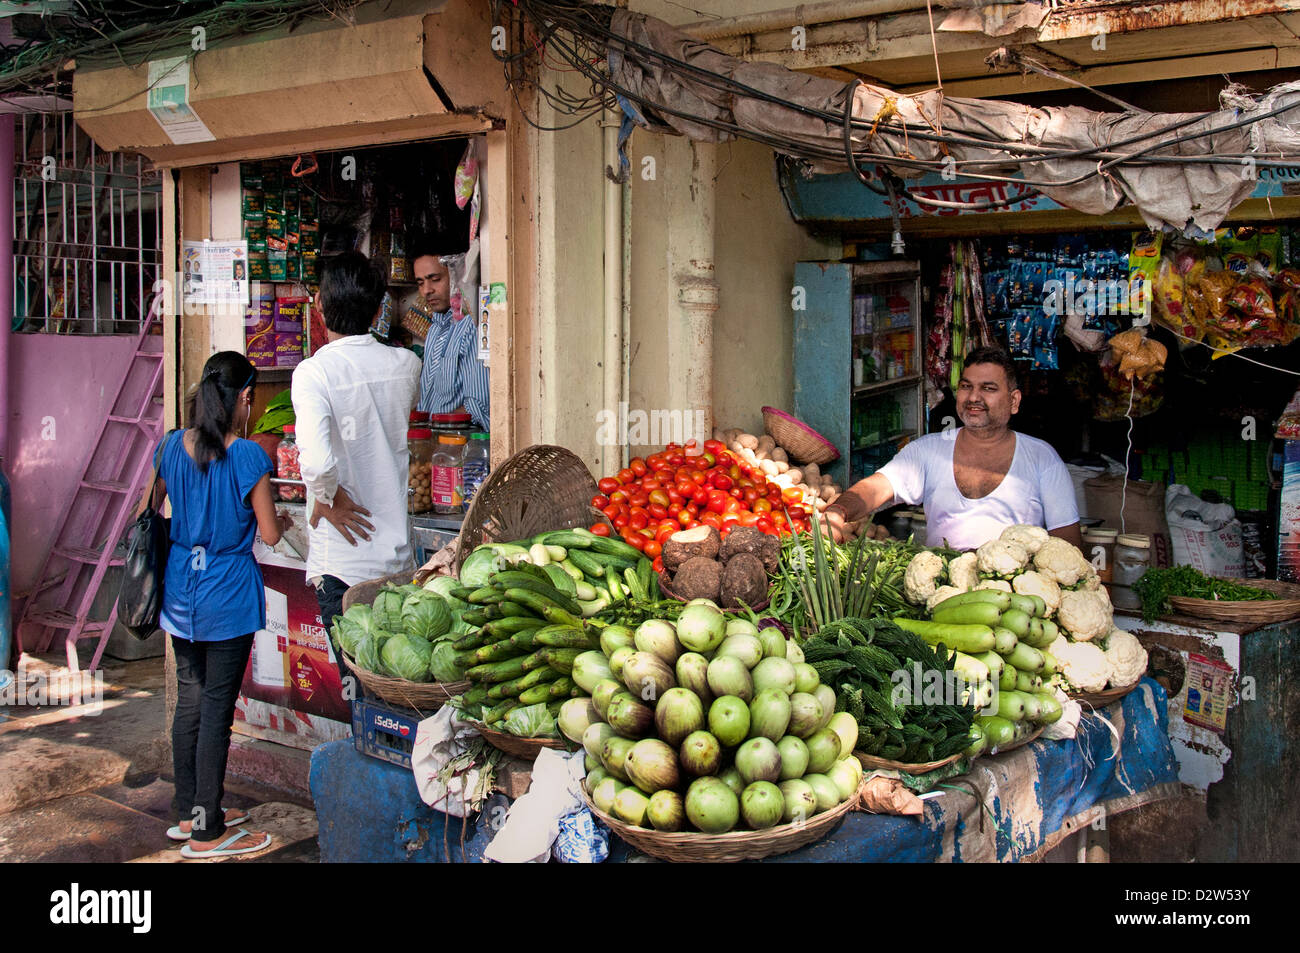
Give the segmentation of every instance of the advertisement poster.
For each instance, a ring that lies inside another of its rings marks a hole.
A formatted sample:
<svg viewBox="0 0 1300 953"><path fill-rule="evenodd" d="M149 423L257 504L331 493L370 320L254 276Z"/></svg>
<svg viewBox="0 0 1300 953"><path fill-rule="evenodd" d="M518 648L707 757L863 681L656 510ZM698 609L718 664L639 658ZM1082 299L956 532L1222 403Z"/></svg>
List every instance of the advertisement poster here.
<svg viewBox="0 0 1300 953"><path fill-rule="evenodd" d="M191 106L189 101L190 61L188 57L178 56L149 62L147 107L173 144L183 144L215 140L214 136Z"/></svg>
<svg viewBox="0 0 1300 953"><path fill-rule="evenodd" d="M1224 663L1195 654L1189 654L1186 679L1186 700L1183 715L1184 721L1222 734L1226 728L1227 710L1231 695L1233 679L1233 670Z"/></svg>
<svg viewBox="0 0 1300 953"><path fill-rule="evenodd" d="M1300 440L1288 440L1285 445L1282 488L1280 502L1278 530L1277 580L1300 583Z"/></svg>
<svg viewBox="0 0 1300 953"><path fill-rule="evenodd" d="M183 241L183 294L186 305L205 305L236 308L241 315L250 303L250 284L247 241L215 241L205 240L200 242Z"/></svg>
<svg viewBox="0 0 1300 953"><path fill-rule="evenodd" d="M321 622L314 588L304 581L302 570L265 564L261 566L267 596L267 628L257 633L241 691L245 697L305 713L350 723L350 708L343 700L341 681L327 629Z"/></svg>

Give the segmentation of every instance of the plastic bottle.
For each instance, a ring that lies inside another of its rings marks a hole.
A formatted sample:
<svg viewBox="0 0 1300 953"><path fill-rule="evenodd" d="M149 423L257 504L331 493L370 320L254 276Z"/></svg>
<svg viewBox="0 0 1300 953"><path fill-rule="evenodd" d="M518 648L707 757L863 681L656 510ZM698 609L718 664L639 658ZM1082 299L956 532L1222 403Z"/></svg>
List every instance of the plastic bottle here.
<svg viewBox="0 0 1300 953"><path fill-rule="evenodd" d="M467 440L465 436L445 434L439 435L438 446L432 457L431 488L434 512L443 515L463 513L464 492L463 475L463 463Z"/></svg>
<svg viewBox="0 0 1300 953"><path fill-rule="evenodd" d="M466 449L463 467L464 499L467 509L477 491L486 480L490 471L490 434L483 432L472 432Z"/></svg>

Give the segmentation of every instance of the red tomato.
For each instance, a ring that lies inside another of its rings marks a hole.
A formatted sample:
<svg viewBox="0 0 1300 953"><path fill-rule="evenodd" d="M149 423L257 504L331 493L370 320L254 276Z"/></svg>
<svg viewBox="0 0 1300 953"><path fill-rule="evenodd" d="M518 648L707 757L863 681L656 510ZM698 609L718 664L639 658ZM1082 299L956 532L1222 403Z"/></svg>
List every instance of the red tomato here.
<svg viewBox="0 0 1300 953"><path fill-rule="evenodd" d="M629 525L631 529L638 530L646 528L648 524L648 517L647 513L639 508L633 510L629 520Z"/></svg>
<svg viewBox="0 0 1300 953"><path fill-rule="evenodd" d="M668 516L668 507L658 503L652 502L648 508L650 516L654 519L660 520Z"/></svg>
<svg viewBox="0 0 1300 953"><path fill-rule="evenodd" d="M704 514L700 522L712 526L717 529L721 529L723 522L722 516L718 513L710 511Z"/></svg>
<svg viewBox="0 0 1300 953"><path fill-rule="evenodd" d="M610 536L610 529L608 525L602 522L603 523L596 523L589 527L589 531L593 534L599 536L606 537Z"/></svg>
<svg viewBox="0 0 1300 953"><path fill-rule="evenodd" d="M746 504L753 504L757 502L759 498L759 492L754 487L749 487L742 490L742 498Z"/></svg>
<svg viewBox="0 0 1300 953"><path fill-rule="evenodd" d="M591 505L598 509L603 509L610 504L609 497L599 494L591 498Z"/></svg>
<svg viewBox="0 0 1300 953"><path fill-rule="evenodd" d="M645 476L649 469L644 459L637 457L633 457L629 462L629 467L637 477Z"/></svg>
<svg viewBox="0 0 1300 953"><path fill-rule="evenodd" d="M699 505L703 505L707 503L710 497L710 490L701 487L694 491L691 498L694 503Z"/></svg>
<svg viewBox="0 0 1300 953"><path fill-rule="evenodd" d="M616 529L621 531L629 525L629 517L620 513L612 519L613 524Z"/></svg>
<svg viewBox="0 0 1300 953"><path fill-rule="evenodd" d="M602 494L610 494L619 488L620 484L616 478L610 477L604 477L598 481L598 488Z"/></svg>
<svg viewBox="0 0 1300 953"><path fill-rule="evenodd" d="M631 483L637 478L635 473L630 468L626 468L619 471L617 475L618 481L622 484L627 484Z"/></svg>
<svg viewBox="0 0 1300 953"><path fill-rule="evenodd" d="M729 476L733 479L738 479L741 475L740 467L736 464L732 464L727 471Z"/></svg>
<svg viewBox="0 0 1300 953"><path fill-rule="evenodd" d="M643 551L647 557L654 559L659 557L662 551L662 543L651 539L644 544Z"/></svg>
<svg viewBox="0 0 1300 953"><path fill-rule="evenodd" d="M675 485L675 491L683 496L688 497L692 496L699 488L697 484L688 479L679 479Z"/></svg>
<svg viewBox="0 0 1300 953"><path fill-rule="evenodd" d="M717 462L717 458L714 452L706 452L702 454L701 459L710 467L714 466Z"/></svg>
<svg viewBox="0 0 1300 953"><path fill-rule="evenodd" d="M744 501L744 490L737 486L733 486L728 492L729 496L739 501Z"/></svg>
<svg viewBox="0 0 1300 953"><path fill-rule="evenodd" d="M715 439L705 440L703 447L707 452L717 453L726 449L724 443Z"/></svg>
<svg viewBox="0 0 1300 953"><path fill-rule="evenodd" d="M630 501L631 505L635 507L644 507L648 505L649 501L649 495L643 491L638 491L631 496Z"/></svg>
<svg viewBox="0 0 1300 953"><path fill-rule="evenodd" d="M619 488L609 494L610 502L621 503L626 503L630 497L627 489Z"/></svg>
<svg viewBox="0 0 1300 953"><path fill-rule="evenodd" d="M621 507L617 504L611 504L603 508L602 511L606 517L612 520L621 513Z"/></svg>
<svg viewBox="0 0 1300 953"><path fill-rule="evenodd" d="M643 550L647 542L644 536L636 532L632 532L624 535L624 540L630 545L639 550Z"/></svg>
<svg viewBox="0 0 1300 953"><path fill-rule="evenodd" d="M677 516L678 521L682 528L686 528L693 520L694 514L686 509L682 509Z"/></svg>
<svg viewBox="0 0 1300 953"><path fill-rule="evenodd" d="M748 511L744 511L739 514L739 519L740 525L747 527L755 526L759 518L758 514Z"/></svg>
<svg viewBox="0 0 1300 953"><path fill-rule="evenodd" d="M709 494L707 507L710 512L719 513L723 513L726 509L727 502L731 499L726 493L720 490L715 490Z"/></svg>
<svg viewBox="0 0 1300 953"><path fill-rule="evenodd" d="M669 505L683 505L689 501L689 497L680 493L675 489L671 489L666 492L669 501Z"/></svg>
<svg viewBox="0 0 1300 953"><path fill-rule="evenodd" d="M782 490L782 499L788 504L797 504L801 502L803 498L802 491L794 487L790 487Z"/></svg>
<svg viewBox="0 0 1300 953"><path fill-rule="evenodd" d="M668 508L668 516L671 518L676 519L679 513L683 512L685 508L684 504L679 502L673 502Z"/></svg>
<svg viewBox="0 0 1300 953"><path fill-rule="evenodd" d="M739 500L729 497L725 500L723 512L726 514L733 514L741 512L743 508Z"/></svg>
<svg viewBox="0 0 1300 953"><path fill-rule="evenodd" d="M661 489L656 489L649 493L648 498L650 503L654 504L658 504L665 507L670 504L670 499L667 493Z"/></svg>
<svg viewBox="0 0 1300 953"><path fill-rule="evenodd" d="M726 474L720 471L714 471L710 477L710 484L717 489L724 490L728 490L732 488L734 480Z"/></svg>
<svg viewBox="0 0 1300 953"><path fill-rule="evenodd" d="M784 513L780 512L774 512L771 516L774 523L779 527L783 527L788 526L788 520Z"/></svg>
<svg viewBox="0 0 1300 953"><path fill-rule="evenodd" d="M763 532L769 534L774 534L776 531L776 524L769 518L765 516L757 519L755 526Z"/></svg>
<svg viewBox="0 0 1300 953"><path fill-rule="evenodd" d="M661 524L655 534L655 540L661 544L670 536L681 529L680 523L674 519Z"/></svg>
<svg viewBox="0 0 1300 953"><path fill-rule="evenodd" d="M682 466L685 462L686 458L682 452L674 451L666 458L671 466L678 467Z"/></svg>
<svg viewBox="0 0 1300 953"><path fill-rule="evenodd" d="M696 469L690 470L689 478L694 482L702 486L706 483L708 475L705 470Z"/></svg>
<svg viewBox="0 0 1300 953"><path fill-rule="evenodd" d="M665 570L663 569L662 556L655 558L652 565L653 570L657 573L661 573Z"/></svg>
<svg viewBox="0 0 1300 953"><path fill-rule="evenodd" d="M734 526L742 524L739 515L735 514L724 515L723 523L724 529L729 529Z"/></svg>
<svg viewBox="0 0 1300 953"><path fill-rule="evenodd" d="M682 445L677 443L668 443L665 448L666 452L678 451L682 449Z"/></svg>
<svg viewBox="0 0 1300 953"><path fill-rule="evenodd" d="M648 457L646 463L650 470L657 473L662 472L668 469L669 465L661 453Z"/></svg>
<svg viewBox="0 0 1300 953"><path fill-rule="evenodd" d="M759 498L754 501L751 508L757 514L770 513L773 507L771 501L765 498Z"/></svg>
<svg viewBox="0 0 1300 953"><path fill-rule="evenodd" d="M798 520L803 518L807 515L804 507L800 505L795 505L787 508L787 515L793 520Z"/></svg>
<svg viewBox="0 0 1300 953"><path fill-rule="evenodd" d="M701 505L697 503L693 502L687 505L686 509L692 517L697 517L701 511Z"/></svg>

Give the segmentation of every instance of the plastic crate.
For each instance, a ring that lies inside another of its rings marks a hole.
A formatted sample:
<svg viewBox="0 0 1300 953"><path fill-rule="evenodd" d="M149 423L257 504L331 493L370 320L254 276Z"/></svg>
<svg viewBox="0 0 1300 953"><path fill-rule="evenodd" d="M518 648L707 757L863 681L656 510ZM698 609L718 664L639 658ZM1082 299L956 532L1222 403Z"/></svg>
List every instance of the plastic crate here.
<svg viewBox="0 0 1300 953"><path fill-rule="evenodd" d="M386 762L409 768L418 724L422 719L418 712L390 705L377 699L364 698L351 701L351 710L354 744L358 752Z"/></svg>

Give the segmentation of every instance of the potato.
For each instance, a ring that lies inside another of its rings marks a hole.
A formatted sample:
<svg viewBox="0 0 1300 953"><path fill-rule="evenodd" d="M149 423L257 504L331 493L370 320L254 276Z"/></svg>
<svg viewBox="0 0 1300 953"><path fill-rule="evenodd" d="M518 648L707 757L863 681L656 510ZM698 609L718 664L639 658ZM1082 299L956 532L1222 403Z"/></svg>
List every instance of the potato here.
<svg viewBox="0 0 1300 953"><path fill-rule="evenodd" d="M765 434L758 439L757 449L769 453L776 448L776 441L769 435Z"/></svg>
<svg viewBox="0 0 1300 953"><path fill-rule="evenodd" d="M746 449L738 440L733 440L728 446L730 450L739 454Z"/></svg>
<svg viewBox="0 0 1300 953"><path fill-rule="evenodd" d="M754 452L748 448L742 448L739 452L739 454L743 460L751 465L758 465L758 460Z"/></svg>
<svg viewBox="0 0 1300 953"><path fill-rule="evenodd" d="M760 468L764 475L770 477L774 476L779 472L777 463L769 459L765 459L760 462Z"/></svg>
<svg viewBox="0 0 1300 953"><path fill-rule="evenodd" d="M753 454L755 459L758 461L767 461L769 458L769 453L760 446Z"/></svg>
<svg viewBox="0 0 1300 953"><path fill-rule="evenodd" d="M792 467L784 473L789 478L792 484L796 483L800 484L804 482L802 470Z"/></svg>
<svg viewBox="0 0 1300 953"><path fill-rule="evenodd" d="M774 458L777 473L785 473L791 468L787 461Z"/></svg>
<svg viewBox="0 0 1300 953"><path fill-rule="evenodd" d="M804 465L803 469L805 476L805 481L809 483L815 484L820 482L821 473L818 465L810 462Z"/></svg>
<svg viewBox="0 0 1300 953"><path fill-rule="evenodd" d="M834 494L838 496L844 492L844 490L842 486L836 483L831 483L831 489Z"/></svg>
<svg viewBox="0 0 1300 953"><path fill-rule="evenodd" d="M839 494L831 490L828 493L820 498L828 505L836 500L840 494Z"/></svg>
<svg viewBox="0 0 1300 953"><path fill-rule="evenodd" d="M713 440L721 442L725 444L728 443L725 432L721 430L714 430L712 437Z"/></svg>
<svg viewBox="0 0 1300 953"><path fill-rule="evenodd" d="M745 433L741 433L737 439L741 445L750 449L756 449L758 445L758 438L751 434Z"/></svg>
<svg viewBox="0 0 1300 953"><path fill-rule="evenodd" d="M788 463L789 461L786 451L778 446L772 451L771 455L772 459L780 462L784 462Z"/></svg>
<svg viewBox="0 0 1300 953"><path fill-rule="evenodd" d="M729 428L724 431L725 441L729 444L736 441L743 432L742 428Z"/></svg>

